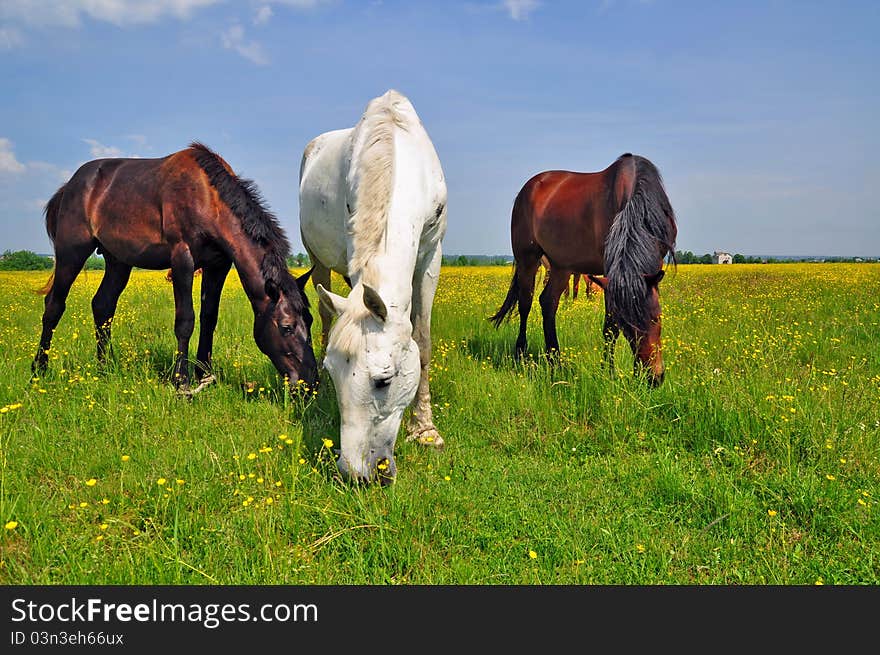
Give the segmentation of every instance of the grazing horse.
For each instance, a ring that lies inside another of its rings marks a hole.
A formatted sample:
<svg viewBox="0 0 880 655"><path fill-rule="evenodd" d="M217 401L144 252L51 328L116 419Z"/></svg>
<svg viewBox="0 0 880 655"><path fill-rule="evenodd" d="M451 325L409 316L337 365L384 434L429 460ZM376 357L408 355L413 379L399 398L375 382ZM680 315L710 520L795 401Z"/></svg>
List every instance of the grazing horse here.
<svg viewBox="0 0 880 655"><path fill-rule="evenodd" d="M392 89L370 101L356 126L320 134L305 147L300 170L300 222L302 241L314 265L312 279L319 295L324 365L334 382L341 419L339 470L350 481L392 483L396 474L393 450L405 409L412 406L406 438L428 446L441 447L444 442L433 423L429 387L431 310L441 267L441 242L446 230L447 191L441 164L431 141L409 99ZM343 276L352 288L346 298L330 292L331 270Z"/></svg>
<svg viewBox="0 0 880 655"><path fill-rule="evenodd" d="M488 319L497 327L519 306L520 326L516 347L517 358L527 350L526 325L532 303L536 271L544 255L551 264L549 280L539 297L546 350L552 359L559 350L555 318L560 298L572 273L585 274L605 292L604 346L603 359L613 373L613 346L621 330L629 342L634 356L634 372L644 369L649 384L656 386L663 382L664 370L661 348L661 316L658 285L664 274L663 263L668 254L675 264L676 219L658 170L648 159L627 153L601 172L546 171L533 176L518 193L512 210L511 235L514 258L514 274L506 297L497 313Z"/></svg>
<svg viewBox="0 0 880 655"><path fill-rule="evenodd" d="M310 329L312 321L304 289L309 274L294 279L286 265L290 245L276 217L265 207L254 182L238 177L221 157L202 144L195 142L186 149L158 159L114 158L92 160L82 165L49 201L45 208L46 229L55 249L55 269L43 291L46 295L39 346L31 368L35 375L46 371L52 335L64 311L69 290L88 257L96 250L105 257L104 277L92 301L98 360L104 363L110 342L111 325L118 301L134 267L156 270L170 268L175 304L174 330L178 343L172 380L179 389L186 389L189 384L188 349L195 322L192 293L194 271L202 268L200 331L195 367L200 378L210 378L213 341L222 289L231 267L234 263L254 314L253 335L257 345L292 386L315 386L317 366L311 343Z"/></svg>

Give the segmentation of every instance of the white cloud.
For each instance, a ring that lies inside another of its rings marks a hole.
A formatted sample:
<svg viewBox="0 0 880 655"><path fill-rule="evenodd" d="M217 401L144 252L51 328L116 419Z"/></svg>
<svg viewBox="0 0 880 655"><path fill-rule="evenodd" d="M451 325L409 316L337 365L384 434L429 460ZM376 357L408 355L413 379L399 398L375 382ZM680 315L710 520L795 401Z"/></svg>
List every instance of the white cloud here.
<svg viewBox="0 0 880 655"><path fill-rule="evenodd" d="M536 0L503 0L503 5L510 15L512 19L517 21L526 19L530 13L536 9L541 4Z"/></svg>
<svg viewBox="0 0 880 655"><path fill-rule="evenodd" d="M4 27L0 27L0 51L7 50L11 50L23 44L24 40L20 32L14 28L2 26Z"/></svg>
<svg viewBox="0 0 880 655"><path fill-rule="evenodd" d="M324 4L329 4L334 0L269 0L271 3L284 5L292 7L296 9L313 9Z"/></svg>
<svg viewBox="0 0 880 655"><path fill-rule="evenodd" d="M197 10L220 2L220 0L152 0L148 3L141 0L66 0L62 1L32 0L19 0L0 4L0 19L20 21L29 25L48 25L74 27L79 25L83 16L121 26L154 22L168 15L180 19L187 19Z"/></svg>
<svg viewBox="0 0 880 655"><path fill-rule="evenodd" d="M13 144L9 139L0 137L0 174L8 173L13 174L21 173L26 170L26 166L18 161L13 150Z"/></svg>
<svg viewBox="0 0 880 655"><path fill-rule="evenodd" d="M96 158L105 158L122 157L122 150L114 146L108 146L101 143L94 139L86 138L81 139L90 146L90 154Z"/></svg>
<svg viewBox="0 0 880 655"><path fill-rule="evenodd" d="M269 63L269 59L263 47L259 42L253 41L246 41L243 26L236 24L221 34L221 40L224 48L233 50L246 59L258 65L265 65Z"/></svg>
<svg viewBox="0 0 880 655"><path fill-rule="evenodd" d="M255 25L261 25L267 23L273 15L273 11L270 5L262 5L257 11L253 21Z"/></svg>

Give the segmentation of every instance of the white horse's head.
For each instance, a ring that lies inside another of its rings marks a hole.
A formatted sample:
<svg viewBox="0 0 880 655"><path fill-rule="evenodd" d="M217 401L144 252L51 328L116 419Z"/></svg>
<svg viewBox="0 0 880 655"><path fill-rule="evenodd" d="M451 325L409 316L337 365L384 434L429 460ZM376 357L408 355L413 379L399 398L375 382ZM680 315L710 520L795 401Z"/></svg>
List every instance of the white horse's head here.
<svg viewBox="0 0 880 655"><path fill-rule="evenodd" d="M395 308L390 313L377 291L359 282L345 299L317 285L320 302L337 317L329 337L323 364L334 382L340 415L340 453L337 463L338 470L349 480L366 483L378 480L385 484L392 483L397 473L393 453L403 413L413 400L418 388L420 373L419 349L412 336L409 308Z"/></svg>

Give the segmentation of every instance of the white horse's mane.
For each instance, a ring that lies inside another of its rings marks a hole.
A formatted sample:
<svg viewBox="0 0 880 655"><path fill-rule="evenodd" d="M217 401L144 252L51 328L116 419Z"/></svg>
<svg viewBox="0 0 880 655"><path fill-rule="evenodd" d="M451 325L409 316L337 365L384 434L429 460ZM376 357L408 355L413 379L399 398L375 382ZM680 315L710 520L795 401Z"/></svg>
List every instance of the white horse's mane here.
<svg viewBox="0 0 880 655"><path fill-rule="evenodd" d="M353 139L352 166L348 182L356 184L355 206L350 221L352 236L352 251L349 266L349 274L355 271L366 270L370 261L378 251L386 232L388 211L391 203L394 174L394 128L408 129L408 118L406 108L411 106L405 96L392 89L370 101L354 132Z"/></svg>

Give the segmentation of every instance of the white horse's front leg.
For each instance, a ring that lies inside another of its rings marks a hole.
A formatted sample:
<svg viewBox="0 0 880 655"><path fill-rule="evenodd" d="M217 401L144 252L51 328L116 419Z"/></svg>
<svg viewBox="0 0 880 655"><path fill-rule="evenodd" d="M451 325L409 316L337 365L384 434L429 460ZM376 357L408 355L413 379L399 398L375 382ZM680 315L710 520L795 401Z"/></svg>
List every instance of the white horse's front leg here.
<svg viewBox="0 0 880 655"><path fill-rule="evenodd" d="M422 445L440 448L444 446L444 441L433 422L429 384L429 373L431 357L431 317L433 301L439 280L441 255L438 249L425 273L414 283L412 309L413 337L419 347L421 368L419 385L412 407L412 411L407 423L407 441L416 441Z"/></svg>

